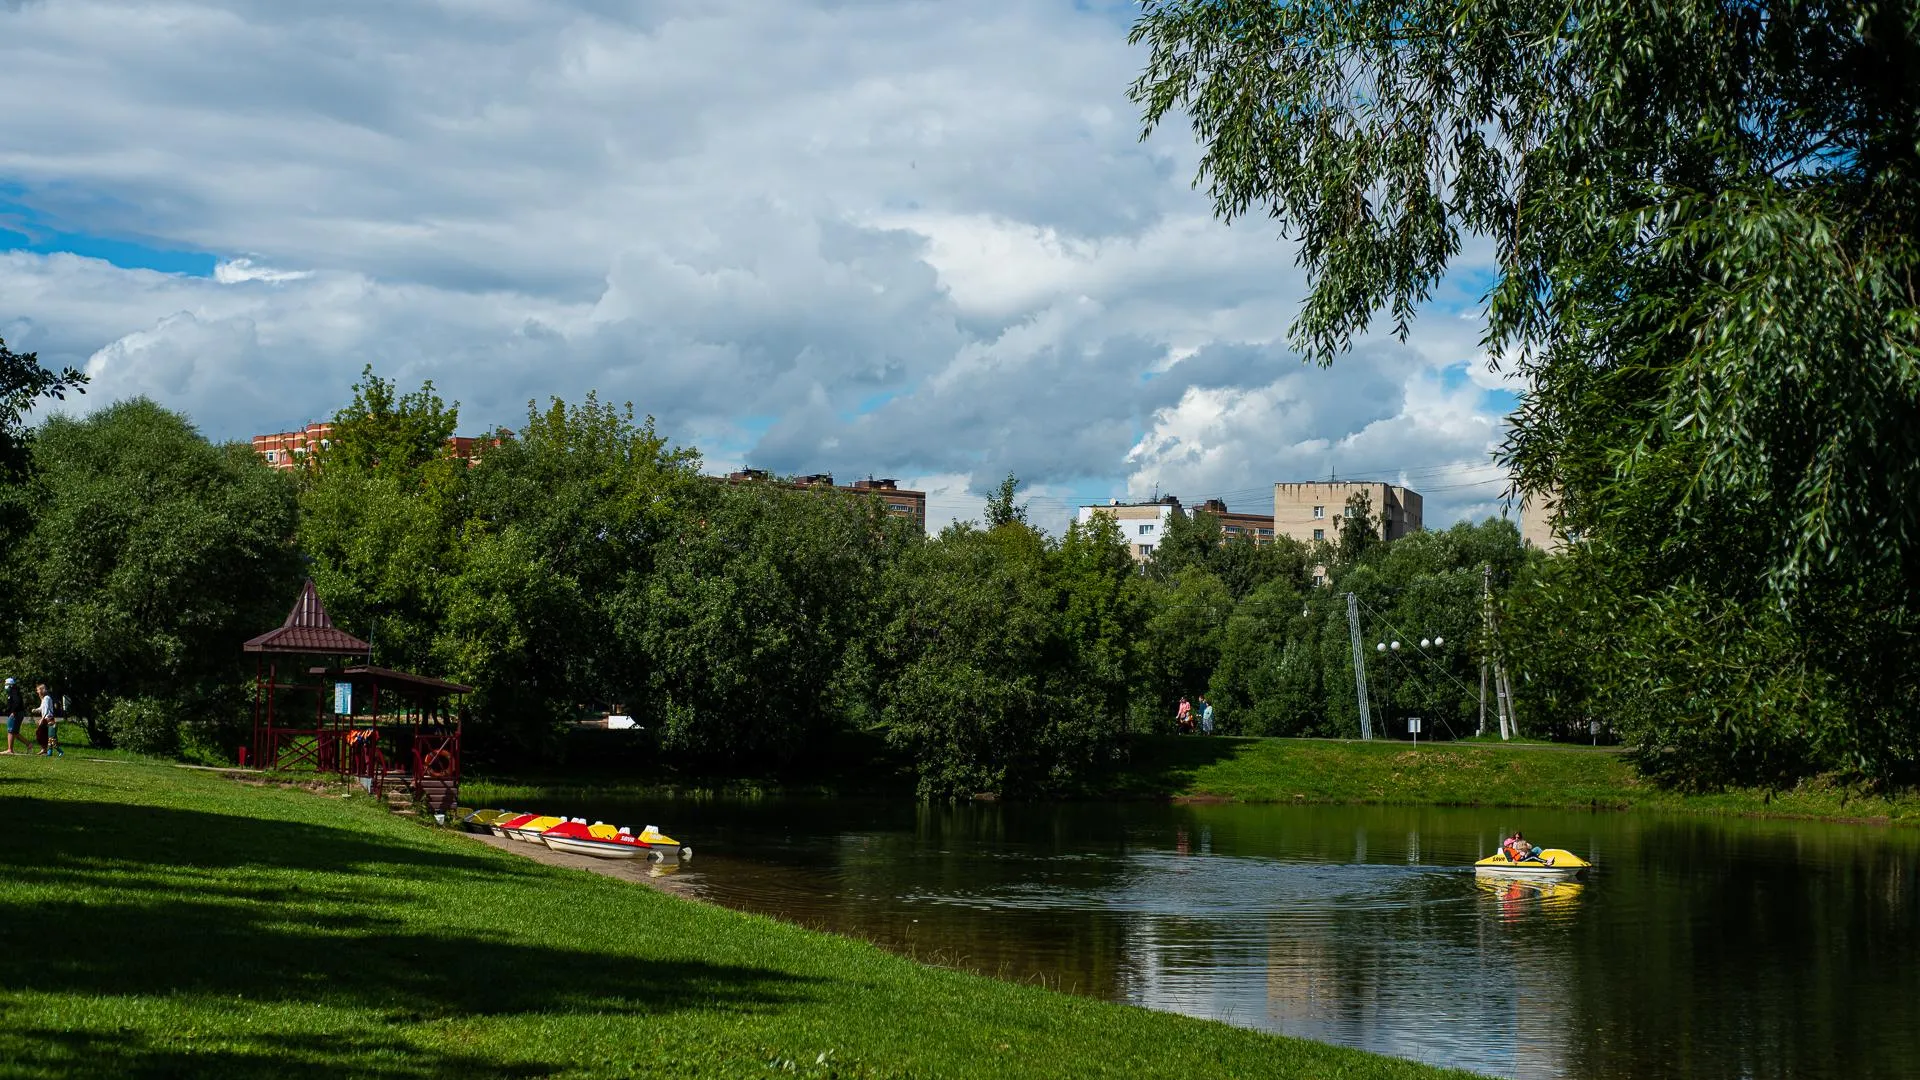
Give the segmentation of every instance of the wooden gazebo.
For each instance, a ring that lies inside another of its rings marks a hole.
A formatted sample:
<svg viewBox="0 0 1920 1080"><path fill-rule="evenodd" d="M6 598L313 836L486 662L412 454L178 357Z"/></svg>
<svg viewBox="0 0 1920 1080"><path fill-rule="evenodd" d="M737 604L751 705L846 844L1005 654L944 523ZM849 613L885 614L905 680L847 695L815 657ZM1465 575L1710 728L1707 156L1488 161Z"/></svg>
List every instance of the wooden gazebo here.
<svg viewBox="0 0 1920 1080"><path fill-rule="evenodd" d="M454 700L472 691L465 685L371 665L371 646L333 625L310 579L283 625L244 643L243 650L256 655L252 764L271 770L308 770L354 776L376 793L398 784L436 811L446 812L456 805L461 768L461 717ZM311 710L300 700L311 694Z"/></svg>

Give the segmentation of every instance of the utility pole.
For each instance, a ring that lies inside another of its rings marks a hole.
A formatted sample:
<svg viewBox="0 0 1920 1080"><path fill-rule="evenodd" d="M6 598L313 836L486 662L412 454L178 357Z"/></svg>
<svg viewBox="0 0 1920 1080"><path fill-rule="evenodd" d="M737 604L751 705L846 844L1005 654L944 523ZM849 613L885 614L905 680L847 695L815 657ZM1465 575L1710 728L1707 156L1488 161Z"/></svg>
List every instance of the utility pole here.
<svg viewBox="0 0 1920 1080"><path fill-rule="evenodd" d="M1361 638L1356 594L1349 592L1347 596L1347 609L1350 628L1350 637L1362 740L1371 740L1371 724L1364 666L1364 653Z"/></svg>
<svg viewBox="0 0 1920 1080"><path fill-rule="evenodd" d="M1486 734L1486 700L1488 676L1488 662L1493 646L1491 590L1491 564L1483 564L1483 599L1482 603L1483 631L1480 668L1479 723L1476 735ZM1503 739L1506 734L1502 726Z"/></svg>
<svg viewBox="0 0 1920 1080"><path fill-rule="evenodd" d="M1481 670L1480 733L1485 733L1486 686L1489 660L1491 662L1496 702L1496 717L1501 738L1505 741L1518 734L1512 706L1511 688L1505 667L1500 658L1497 641L1497 621L1491 587L1491 564L1483 564L1483 630L1485 637Z"/></svg>

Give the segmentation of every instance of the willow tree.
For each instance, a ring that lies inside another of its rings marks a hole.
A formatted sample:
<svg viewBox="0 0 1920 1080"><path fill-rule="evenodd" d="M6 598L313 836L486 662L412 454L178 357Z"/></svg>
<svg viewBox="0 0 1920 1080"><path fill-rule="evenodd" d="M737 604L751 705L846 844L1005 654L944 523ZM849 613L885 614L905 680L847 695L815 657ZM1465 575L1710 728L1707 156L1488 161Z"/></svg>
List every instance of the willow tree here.
<svg viewBox="0 0 1920 1080"><path fill-rule="evenodd" d="M1150 131L1183 112L1202 145L1199 177L1224 220L1265 213L1294 241L1309 282L1293 336L1307 358L1329 363L1383 315L1402 338L1442 277L1467 254L1487 273L1485 348L1526 383L1502 456L1524 492L1559 492L1563 527L1581 539L1572 558L1598 563L1577 606L1601 611L1593 707L1621 711L1656 772L1682 782L1783 781L1809 769L1850 768L1884 779L1914 778L1920 744L1900 717L1920 700L1914 668L1916 577L1920 575L1920 303L1914 281L1920 201L1920 9L1910 2L1359 0L1338 4L1240 0L1147 0L1132 35L1149 53L1133 91Z"/></svg>

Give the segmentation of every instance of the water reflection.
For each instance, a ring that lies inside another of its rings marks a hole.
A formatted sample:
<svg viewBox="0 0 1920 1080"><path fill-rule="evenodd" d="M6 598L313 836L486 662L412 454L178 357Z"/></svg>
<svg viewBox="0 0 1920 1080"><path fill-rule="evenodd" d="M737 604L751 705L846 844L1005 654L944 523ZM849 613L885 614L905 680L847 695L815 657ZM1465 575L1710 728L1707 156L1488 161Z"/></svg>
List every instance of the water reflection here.
<svg viewBox="0 0 1920 1080"><path fill-rule="evenodd" d="M869 939L912 956L1013 979L1500 1075L1531 1078L1693 1077L1907 1077L1920 1049L1920 913L1916 913L1916 836L1907 832L1818 825L1597 815L1464 810L1211 806L965 806L824 802L581 807L579 814L669 821L700 850L699 861L677 868L677 884L719 902ZM1478 878L1467 868L1516 826L1597 862L1587 881L1554 883Z"/></svg>
<svg viewBox="0 0 1920 1080"><path fill-rule="evenodd" d="M1578 881L1550 882L1491 877L1476 877L1476 885L1493 903L1500 919L1506 923L1528 917L1570 918L1586 886Z"/></svg>

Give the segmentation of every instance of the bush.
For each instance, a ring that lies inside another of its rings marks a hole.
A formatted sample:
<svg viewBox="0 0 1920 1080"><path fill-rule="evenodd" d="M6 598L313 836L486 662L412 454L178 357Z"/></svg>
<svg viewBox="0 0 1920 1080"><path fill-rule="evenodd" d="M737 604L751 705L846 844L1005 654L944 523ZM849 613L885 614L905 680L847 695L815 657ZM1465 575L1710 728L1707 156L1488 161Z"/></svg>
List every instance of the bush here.
<svg viewBox="0 0 1920 1080"><path fill-rule="evenodd" d="M103 714L103 726L114 746L137 753L159 756L174 756L180 750L180 729L174 709L164 702L148 697L122 698L111 703Z"/></svg>

